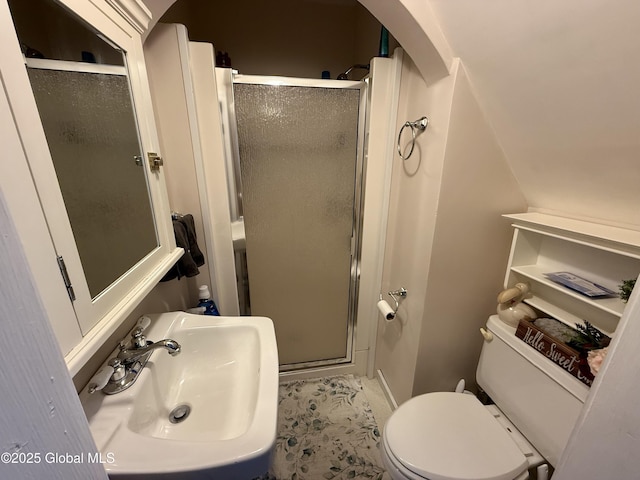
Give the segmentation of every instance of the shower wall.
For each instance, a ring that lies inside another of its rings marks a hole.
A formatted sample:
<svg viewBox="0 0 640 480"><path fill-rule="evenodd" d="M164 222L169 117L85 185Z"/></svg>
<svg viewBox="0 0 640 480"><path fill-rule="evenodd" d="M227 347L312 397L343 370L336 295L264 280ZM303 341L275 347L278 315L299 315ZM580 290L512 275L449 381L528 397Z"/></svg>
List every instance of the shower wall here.
<svg viewBox="0 0 640 480"><path fill-rule="evenodd" d="M183 211L192 211L196 217L196 226L202 225L206 231L202 236L198 232L199 245L207 247L207 264L213 267L210 276L213 295L224 315L238 315L238 307L233 247L225 157L223 145L215 77L212 65L213 49L211 45L199 42L189 42L184 27L175 25L157 25L147 41L145 48L158 124L161 133L161 150L164 154L166 168L175 173L169 189L173 209L178 204ZM401 53L391 58L375 58L372 62L373 87L369 89L376 114L370 117L366 175L365 206L363 214L360 277L358 297L358 309L352 362L331 366L330 371L335 374L352 373L361 375L373 368L373 346L377 314L376 302L379 294L391 168L387 161L394 150L395 139L396 99L400 81ZM203 156L206 160L203 174L198 173L189 105L185 101L192 93L196 96L197 126ZM197 295L196 285L188 285L183 281L166 284L185 288L190 296ZM209 226L203 224L205 207L211 212ZM304 334L313 338L315 330L323 327L319 323ZM304 373L288 373L288 377L301 378ZM191 65L190 72L183 69L185 63ZM187 51L178 45L186 41ZM204 200L200 203L201 192L206 192ZM201 274L196 281L206 283ZM203 186L197 179L205 179ZM147 311L161 311L154 307Z"/></svg>

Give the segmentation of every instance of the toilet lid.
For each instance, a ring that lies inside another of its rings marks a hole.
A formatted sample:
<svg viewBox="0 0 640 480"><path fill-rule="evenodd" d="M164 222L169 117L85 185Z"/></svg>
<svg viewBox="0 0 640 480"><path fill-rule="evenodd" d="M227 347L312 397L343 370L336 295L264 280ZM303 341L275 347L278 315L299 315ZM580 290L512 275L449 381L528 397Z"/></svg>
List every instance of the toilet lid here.
<svg viewBox="0 0 640 480"><path fill-rule="evenodd" d="M490 412L472 395L449 392L438 392L415 397L405 403L393 413L385 426L384 436L395 458L411 471L430 480L512 480L527 469L528 463L525 456Z"/></svg>

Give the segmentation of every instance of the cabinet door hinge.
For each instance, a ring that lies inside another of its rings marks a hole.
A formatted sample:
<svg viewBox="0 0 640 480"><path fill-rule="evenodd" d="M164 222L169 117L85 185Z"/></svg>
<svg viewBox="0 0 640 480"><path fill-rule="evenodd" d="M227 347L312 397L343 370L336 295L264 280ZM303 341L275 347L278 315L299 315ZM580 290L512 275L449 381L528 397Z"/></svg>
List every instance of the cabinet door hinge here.
<svg viewBox="0 0 640 480"><path fill-rule="evenodd" d="M62 256L58 256L57 261L62 277L70 299L73 302L76 298L67 270L64 260Z"/></svg>

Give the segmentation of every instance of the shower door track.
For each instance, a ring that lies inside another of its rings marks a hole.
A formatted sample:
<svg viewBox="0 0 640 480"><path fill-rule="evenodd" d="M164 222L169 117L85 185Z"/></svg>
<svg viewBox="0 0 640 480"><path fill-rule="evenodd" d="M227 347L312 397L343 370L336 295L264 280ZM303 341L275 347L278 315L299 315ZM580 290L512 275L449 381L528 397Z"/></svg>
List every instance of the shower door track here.
<svg viewBox="0 0 640 480"><path fill-rule="evenodd" d="M331 88L360 90L358 113L356 162L354 194L353 225L352 235L349 303L347 324L346 355L343 357L280 365L280 372L290 372L308 369L350 364L354 361L355 340L360 270L362 224L364 204L363 200L364 190L363 180L366 166L364 161L365 121L368 81L329 80L272 76L242 75L234 72L232 79L233 84L249 84L282 86ZM229 108L229 128L233 165L227 165L233 170L235 181L235 194L231 201L233 210L237 211L238 218L242 213L242 182L240 174L240 159L233 94L232 91ZM240 219L236 218L231 221Z"/></svg>

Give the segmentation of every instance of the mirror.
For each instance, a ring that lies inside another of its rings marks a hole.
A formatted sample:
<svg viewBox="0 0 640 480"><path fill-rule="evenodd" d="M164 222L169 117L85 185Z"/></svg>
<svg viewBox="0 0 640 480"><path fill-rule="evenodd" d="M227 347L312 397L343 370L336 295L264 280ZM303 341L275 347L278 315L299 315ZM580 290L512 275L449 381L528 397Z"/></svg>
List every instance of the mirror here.
<svg viewBox="0 0 640 480"><path fill-rule="evenodd" d="M29 77L69 219L91 296L95 298L159 245L148 187L143 152L140 142L125 60L126 53L63 7L51 0L8 0L25 59Z"/></svg>

